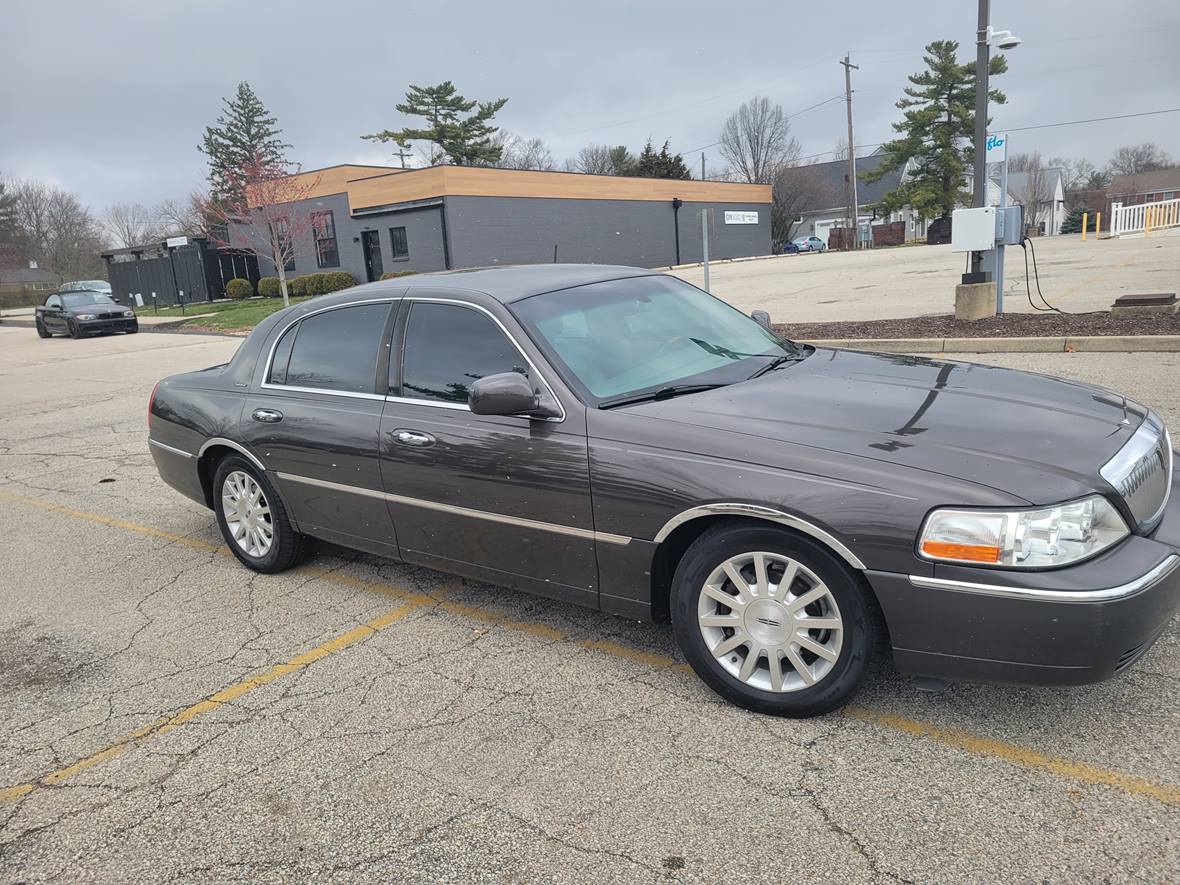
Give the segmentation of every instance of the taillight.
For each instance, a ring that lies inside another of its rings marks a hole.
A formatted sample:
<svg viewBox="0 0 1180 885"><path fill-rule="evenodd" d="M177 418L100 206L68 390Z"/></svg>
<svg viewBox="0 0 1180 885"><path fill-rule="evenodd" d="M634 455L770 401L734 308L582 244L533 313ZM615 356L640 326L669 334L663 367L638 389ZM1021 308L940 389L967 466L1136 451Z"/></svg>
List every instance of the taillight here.
<svg viewBox="0 0 1180 885"><path fill-rule="evenodd" d="M160 382L157 382L154 386L149 399L147 414L149 431L150 429L150 421L156 395Z"/></svg>

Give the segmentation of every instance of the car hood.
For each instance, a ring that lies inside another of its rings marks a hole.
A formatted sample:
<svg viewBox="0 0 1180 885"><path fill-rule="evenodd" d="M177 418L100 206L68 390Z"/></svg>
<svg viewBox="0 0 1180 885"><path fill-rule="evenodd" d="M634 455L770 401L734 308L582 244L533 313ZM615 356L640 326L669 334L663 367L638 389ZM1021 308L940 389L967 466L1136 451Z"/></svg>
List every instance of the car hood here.
<svg viewBox="0 0 1180 885"><path fill-rule="evenodd" d="M1094 490L1110 490L1097 471L1128 439L1146 416L1146 409L1120 395L1096 387L1035 374L976 364L819 348L807 358L753 380L707 392L633 406L628 411L716 432L738 433L902 465L989 486L1033 504L1052 503Z"/></svg>
<svg viewBox="0 0 1180 885"><path fill-rule="evenodd" d="M63 308L65 312L71 315L86 314L100 314L113 312L120 313L128 308L113 302L108 304L90 304Z"/></svg>

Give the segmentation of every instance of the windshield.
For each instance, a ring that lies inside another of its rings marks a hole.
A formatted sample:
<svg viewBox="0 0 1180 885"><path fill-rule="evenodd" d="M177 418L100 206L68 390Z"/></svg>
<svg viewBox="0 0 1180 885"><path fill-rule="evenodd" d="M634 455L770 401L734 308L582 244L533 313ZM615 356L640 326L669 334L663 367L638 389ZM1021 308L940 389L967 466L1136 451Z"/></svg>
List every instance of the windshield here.
<svg viewBox="0 0 1180 885"><path fill-rule="evenodd" d="M112 290L108 282L101 280L84 280L67 283L62 286L60 291L95 291L103 293L110 294Z"/></svg>
<svg viewBox="0 0 1180 885"><path fill-rule="evenodd" d="M61 297L64 307L75 307L93 304L100 304L105 305L112 304L112 300L102 293L94 292L77 292L73 293L63 293Z"/></svg>
<svg viewBox="0 0 1180 885"><path fill-rule="evenodd" d="M654 275L593 284L525 298L510 306L550 356L593 404L677 385L727 384L745 380L775 357L799 354L800 347L778 336L720 300L674 277Z"/></svg>

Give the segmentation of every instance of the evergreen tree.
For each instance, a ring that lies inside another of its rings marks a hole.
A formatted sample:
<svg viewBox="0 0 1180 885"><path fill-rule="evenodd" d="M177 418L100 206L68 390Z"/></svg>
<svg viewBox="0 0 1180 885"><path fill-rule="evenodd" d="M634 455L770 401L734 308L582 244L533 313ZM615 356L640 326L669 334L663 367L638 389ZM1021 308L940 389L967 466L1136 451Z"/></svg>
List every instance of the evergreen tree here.
<svg viewBox="0 0 1180 885"><path fill-rule="evenodd" d="M1089 209L1083 206L1076 206L1069 211L1067 216L1063 221L1059 232L1063 234L1070 233L1077 233L1081 232L1083 215L1088 213L1092 216Z"/></svg>
<svg viewBox="0 0 1180 885"><path fill-rule="evenodd" d="M378 133L361 136L366 140L397 143L403 150L412 141L427 141L431 146L430 163L450 162L455 165L497 165L501 159L502 146L493 139L499 128L490 124L494 116L508 102L507 97L488 102L471 101L459 94L451 80L438 85L423 87L411 85L407 91L405 101L396 105L396 110L405 115L423 117L428 125L423 128L408 127L398 130L384 130Z"/></svg>
<svg viewBox="0 0 1180 885"><path fill-rule="evenodd" d="M2 261L6 254L14 250L20 237L20 232L16 216L16 195L9 191L7 183L0 179L0 261Z"/></svg>
<svg viewBox="0 0 1180 885"><path fill-rule="evenodd" d="M656 152L650 138L636 162L633 174L640 177L680 179L690 179L692 176L681 155L671 153L669 149L669 142L665 141L660 151Z"/></svg>
<svg viewBox="0 0 1180 885"><path fill-rule="evenodd" d="M975 63L959 64L956 58L958 43L952 40L941 40L927 44L925 60L928 70L911 75L903 97L895 105L904 111L904 119L892 126L901 136L883 146L883 159L876 169L861 175L866 182L879 181L885 174L904 168L911 159L915 162L912 174L875 205L880 215L910 206L925 218L948 217L955 207L969 203L970 193L966 186L974 160L973 138L975 113ZM989 68L989 76L996 76L1008 70L1004 56L993 56ZM1004 104L1007 98L997 90L990 90L989 101Z"/></svg>
<svg viewBox="0 0 1180 885"><path fill-rule="evenodd" d="M281 140L282 130L277 127L277 120L266 108L247 82L240 82L234 99L223 99L224 113L217 118L216 125L207 127L202 143L198 149L208 157L210 193L214 200L235 204L242 203L244 195L238 192L243 178L242 172L248 164L258 162L276 166L286 164L285 152L290 146Z"/></svg>

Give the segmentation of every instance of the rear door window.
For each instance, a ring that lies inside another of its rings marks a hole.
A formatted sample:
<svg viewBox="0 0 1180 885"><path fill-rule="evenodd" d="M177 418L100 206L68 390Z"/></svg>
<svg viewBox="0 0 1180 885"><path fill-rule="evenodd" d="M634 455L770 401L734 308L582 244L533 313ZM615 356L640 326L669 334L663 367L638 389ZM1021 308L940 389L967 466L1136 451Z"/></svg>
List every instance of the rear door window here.
<svg viewBox="0 0 1180 885"><path fill-rule="evenodd" d="M350 393L374 393L376 371L389 305L383 303L334 309L308 317L286 332L276 348L269 375L269 383Z"/></svg>

